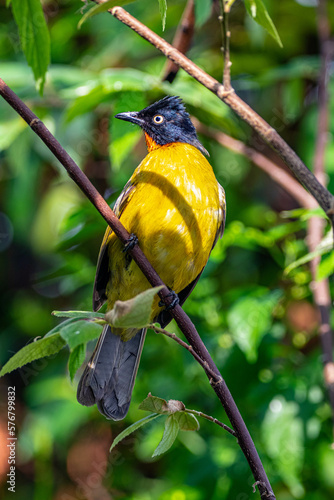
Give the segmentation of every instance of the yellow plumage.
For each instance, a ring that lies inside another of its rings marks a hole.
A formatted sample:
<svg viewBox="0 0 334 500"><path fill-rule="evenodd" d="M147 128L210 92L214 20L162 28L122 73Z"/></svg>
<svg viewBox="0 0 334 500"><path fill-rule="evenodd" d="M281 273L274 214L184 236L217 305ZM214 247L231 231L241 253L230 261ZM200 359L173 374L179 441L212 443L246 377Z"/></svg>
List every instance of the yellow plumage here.
<svg viewBox="0 0 334 500"><path fill-rule="evenodd" d="M161 147L152 149L137 168L126 186L125 195L118 210L121 222L130 233L134 233L138 238L141 249L167 286L178 293L197 277L206 263L223 221L224 200L211 166L199 150L190 144L180 143L173 143ZM108 229L102 244L101 253L108 246L111 277L106 292L109 309L116 300L126 300L150 287L150 285L133 260L126 267L126 256L122 251L122 245L114 234ZM157 298L152 317L157 315L159 308Z"/></svg>
<svg viewBox="0 0 334 500"><path fill-rule="evenodd" d="M212 168L202 153L207 153L197 138L195 129L180 99L176 97L167 97L138 112L129 112L116 115L116 117L137 124L144 130L149 153L137 168L116 202L114 210L127 230L138 238L141 249L167 286L178 295L181 306L191 292L208 260L211 250L224 229L225 211L225 198L224 191L215 178ZM89 406L96 403L100 412L113 420L122 419L127 413L147 329L117 329L105 326L89 362L84 371L79 383L77 396L80 403ZM113 232L108 227L103 240L98 261L93 298L93 308L97 311L106 300L108 309L112 308L116 300L127 300L149 288L150 284ZM154 300L151 320L158 320L164 327L172 319L169 311L159 304L159 297Z"/></svg>

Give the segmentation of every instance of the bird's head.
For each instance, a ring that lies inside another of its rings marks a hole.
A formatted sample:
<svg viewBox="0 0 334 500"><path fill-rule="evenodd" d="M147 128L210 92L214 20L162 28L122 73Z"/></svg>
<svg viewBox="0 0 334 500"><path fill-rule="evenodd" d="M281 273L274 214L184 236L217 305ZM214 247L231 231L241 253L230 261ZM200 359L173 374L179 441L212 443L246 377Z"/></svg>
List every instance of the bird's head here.
<svg viewBox="0 0 334 500"><path fill-rule="evenodd" d="M148 145L153 141L156 145L161 146L172 143L178 142L192 144L204 154L209 155L206 150L198 140L195 128L191 121L189 116L181 99L176 96L168 96L137 112L132 112L118 113L115 117L138 125L144 130Z"/></svg>

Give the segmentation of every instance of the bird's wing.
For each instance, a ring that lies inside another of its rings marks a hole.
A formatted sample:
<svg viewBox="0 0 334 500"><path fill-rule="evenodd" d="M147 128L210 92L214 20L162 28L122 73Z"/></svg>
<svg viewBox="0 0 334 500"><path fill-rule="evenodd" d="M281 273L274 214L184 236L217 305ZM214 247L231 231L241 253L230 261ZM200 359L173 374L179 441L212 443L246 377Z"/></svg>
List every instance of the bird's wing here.
<svg viewBox="0 0 334 500"><path fill-rule="evenodd" d="M225 227L226 213L226 202L225 191L223 187L219 184L218 183L219 201L219 206L218 223L218 227L214 242L212 248L215 246L219 238L221 238L223 235Z"/></svg>
<svg viewBox="0 0 334 500"><path fill-rule="evenodd" d="M219 238L221 238L223 234L225 226L226 212L226 205L225 192L222 186L218 183L219 201L218 226L217 231L213 245L212 249L216 244ZM194 288L198 281L204 269L203 268L196 278L189 284L180 292L178 294L179 300L179 304L182 306L185 301L188 297ZM160 323L163 329L172 319L170 311L162 310L156 319L156 321Z"/></svg>
<svg viewBox="0 0 334 500"><path fill-rule="evenodd" d="M93 292L93 310L95 311L99 310L106 300L106 287L111 277L110 274L110 270L108 250L108 244L113 233L112 229L108 226L105 232L98 257L97 268ZM114 206L114 212L117 217L120 217L135 190L135 185L130 181L125 186Z"/></svg>

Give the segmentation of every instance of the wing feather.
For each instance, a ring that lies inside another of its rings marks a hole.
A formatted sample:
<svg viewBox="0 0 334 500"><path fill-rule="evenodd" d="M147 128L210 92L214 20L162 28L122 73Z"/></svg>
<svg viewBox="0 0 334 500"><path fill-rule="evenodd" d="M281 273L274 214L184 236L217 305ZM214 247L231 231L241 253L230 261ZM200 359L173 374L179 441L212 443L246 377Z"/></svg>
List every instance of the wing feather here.
<svg viewBox="0 0 334 500"><path fill-rule="evenodd" d="M106 292L107 285L111 278L110 271L110 266L108 250L108 245L113 233L112 229L108 226L105 232L103 240L101 245L97 263L97 268L93 291L93 310L96 311L100 309L107 299ZM135 185L131 183L131 179L130 179L116 201L114 207L114 212L117 217L120 217L128 203L135 190Z"/></svg>

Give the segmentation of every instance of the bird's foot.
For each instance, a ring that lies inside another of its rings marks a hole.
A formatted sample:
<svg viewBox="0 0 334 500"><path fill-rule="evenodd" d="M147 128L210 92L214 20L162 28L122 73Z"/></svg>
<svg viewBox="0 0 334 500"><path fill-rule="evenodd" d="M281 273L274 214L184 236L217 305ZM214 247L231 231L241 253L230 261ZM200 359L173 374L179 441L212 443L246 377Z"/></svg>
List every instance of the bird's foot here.
<svg viewBox="0 0 334 500"><path fill-rule="evenodd" d="M132 250L138 243L138 239L136 235L132 233L131 233L127 241L124 246L123 251L123 252L127 252L128 250Z"/></svg>
<svg viewBox="0 0 334 500"><path fill-rule="evenodd" d="M172 300L170 304L165 307L165 311L168 311L175 308L175 306L179 304L180 301L178 296L176 292L172 290L170 290L169 294L165 297L172 297ZM159 307L163 307L165 305L164 301L161 300L159 303Z"/></svg>

